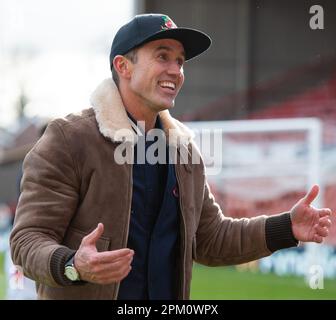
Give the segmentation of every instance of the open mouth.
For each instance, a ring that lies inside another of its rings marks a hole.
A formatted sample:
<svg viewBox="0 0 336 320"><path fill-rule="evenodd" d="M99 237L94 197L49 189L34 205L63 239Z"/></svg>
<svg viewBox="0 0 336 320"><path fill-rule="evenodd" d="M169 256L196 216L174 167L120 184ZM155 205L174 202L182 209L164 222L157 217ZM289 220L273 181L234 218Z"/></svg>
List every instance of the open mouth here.
<svg viewBox="0 0 336 320"><path fill-rule="evenodd" d="M168 81L160 81L159 84L160 87L162 88L171 90L172 92L175 91L176 87L176 84L174 82Z"/></svg>

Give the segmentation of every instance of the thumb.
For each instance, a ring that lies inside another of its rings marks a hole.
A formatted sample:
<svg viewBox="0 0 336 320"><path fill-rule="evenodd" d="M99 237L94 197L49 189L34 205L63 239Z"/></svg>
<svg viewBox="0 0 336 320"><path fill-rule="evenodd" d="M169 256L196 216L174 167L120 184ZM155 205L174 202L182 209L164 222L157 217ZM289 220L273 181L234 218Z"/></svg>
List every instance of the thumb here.
<svg viewBox="0 0 336 320"><path fill-rule="evenodd" d="M319 192L319 187L318 185L314 185L310 190L305 196L303 199L303 201L306 205L310 205L315 199L317 196Z"/></svg>
<svg viewBox="0 0 336 320"><path fill-rule="evenodd" d="M104 231L104 225L101 223L99 223L95 229L89 234L84 237L82 241L82 243L87 244L95 245L97 240L100 238Z"/></svg>

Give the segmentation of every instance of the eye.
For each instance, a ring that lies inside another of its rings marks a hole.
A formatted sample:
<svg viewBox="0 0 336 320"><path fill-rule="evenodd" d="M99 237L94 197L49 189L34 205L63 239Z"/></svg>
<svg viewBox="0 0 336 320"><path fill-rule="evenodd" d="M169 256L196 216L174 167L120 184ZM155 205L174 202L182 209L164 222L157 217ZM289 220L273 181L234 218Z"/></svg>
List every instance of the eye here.
<svg viewBox="0 0 336 320"><path fill-rule="evenodd" d="M180 58L178 58L177 61L178 65L182 67L184 63L184 59Z"/></svg>
<svg viewBox="0 0 336 320"><path fill-rule="evenodd" d="M162 53L158 55L158 58L162 61L166 61L167 59L167 55L163 53Z"/></svg>

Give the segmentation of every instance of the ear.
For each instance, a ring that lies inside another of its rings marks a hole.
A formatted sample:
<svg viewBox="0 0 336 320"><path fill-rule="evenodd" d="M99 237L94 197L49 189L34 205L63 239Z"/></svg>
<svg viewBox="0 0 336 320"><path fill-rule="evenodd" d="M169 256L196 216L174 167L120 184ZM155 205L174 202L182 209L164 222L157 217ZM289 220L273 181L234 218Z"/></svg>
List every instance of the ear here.
<svg viewBox="0 0 336 320"><path fill-rule="evenodd" d="M117 72L119 76L120 77L125 78L129 78L131 74L131 66L130 61L123 56L122 55L118 55L114 57L113 62L113 67Z"/></svg>

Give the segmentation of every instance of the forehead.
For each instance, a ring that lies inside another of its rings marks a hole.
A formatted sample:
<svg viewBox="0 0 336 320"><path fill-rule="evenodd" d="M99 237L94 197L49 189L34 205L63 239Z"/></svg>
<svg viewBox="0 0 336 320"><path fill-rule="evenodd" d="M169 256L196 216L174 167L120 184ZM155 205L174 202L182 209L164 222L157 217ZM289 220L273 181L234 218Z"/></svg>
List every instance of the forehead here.
<svg viewBox="0 0 336 320"><path fill-rule="evenodd" d="M170 51L175 52L181 55L185 56L185 52L182 43L174 39L161 39L157 40L151 41L142 46L139 50L144 49L144 51L155 51L160 49L160 48L164 49L165 48Z"/></svg>

